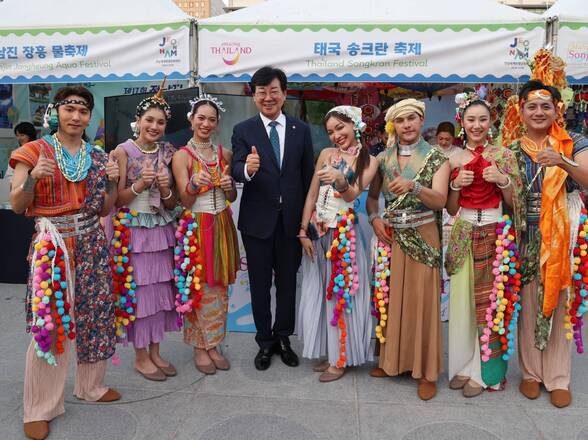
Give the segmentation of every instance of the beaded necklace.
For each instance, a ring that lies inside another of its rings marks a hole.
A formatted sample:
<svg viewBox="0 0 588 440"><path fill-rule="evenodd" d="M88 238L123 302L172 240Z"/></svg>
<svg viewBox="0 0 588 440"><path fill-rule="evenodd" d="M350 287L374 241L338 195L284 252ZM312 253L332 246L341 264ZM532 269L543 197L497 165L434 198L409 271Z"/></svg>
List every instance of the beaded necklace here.
<svg viewBox="0 0 588 440"><path fill-rule="evenodd" d="M205 145L197 143L191 139L188 143L193 152L194 152L197 159L201 166L204 167L211 177L212 182L215 187L220 185L220 162L218 156L217 150L214 145L210 144L206 145L206 147L211 147L213 154L214 162L210 159L204 157L201 152L202 147L199 147L199 145Z"/></svg>
<svg viewBox="0 0 588 440"><path fill-rule="evenodd" d="M76 155L72 156L66 151L64 152L62 145L55 133L52 137L56 160L58 166L60 171L67 180L71 182L78 182L84 179L90 166L90 155L83 140L81 140L81 146L79 151Z"/></svg>
<svg viewBox="0 0 588 440"><path fill-rule="evenodd" d="M468 144L470 143L466 143L466 148L470 151L474 152L475 151L477 147L472 147ZM488 141L487 141L483 144L483 148L486 148L488 144Z"/></svg>
<svg viewBox="0 0 588 440"><path fill-rule="evenodd" d="M161 145L157 142L154 143L154 147L151 147L154 149L146 149L138 144L136 141L132 140L131 141L136 147L139 151L145 154L153 154L158 152Z"/></svg>

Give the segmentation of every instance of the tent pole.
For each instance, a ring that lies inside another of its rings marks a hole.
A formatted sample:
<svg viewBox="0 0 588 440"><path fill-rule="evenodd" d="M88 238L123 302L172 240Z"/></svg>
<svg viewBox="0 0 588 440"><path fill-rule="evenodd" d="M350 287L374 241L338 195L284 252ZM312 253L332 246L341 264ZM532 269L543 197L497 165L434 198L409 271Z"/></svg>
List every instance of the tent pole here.
<svg viewBox="0 0 588 440"><path fill-rule="evenodd" d="M198 71L197 61L198 59L198 24L196 19L192 19L190 23L190 46L191 50L190 55L190 70L189 87L195 87L197 83Z"/></svg>

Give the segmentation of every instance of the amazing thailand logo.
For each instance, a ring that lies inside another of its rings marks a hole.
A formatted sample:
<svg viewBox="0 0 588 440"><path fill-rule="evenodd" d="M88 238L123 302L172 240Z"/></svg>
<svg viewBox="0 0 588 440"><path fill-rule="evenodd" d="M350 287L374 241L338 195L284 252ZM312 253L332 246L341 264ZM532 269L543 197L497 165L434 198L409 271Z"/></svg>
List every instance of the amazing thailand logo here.
<svg viewBox="0 0 588 440"><path fill-rule="evenodd" d="M223 62L227 65L232 66L237 64L243 56L251 55L253 51L251 46L244 46L237 42L225 42L218 46L214 46L210 47L211 53L213 55L221 55Z"/></svg>

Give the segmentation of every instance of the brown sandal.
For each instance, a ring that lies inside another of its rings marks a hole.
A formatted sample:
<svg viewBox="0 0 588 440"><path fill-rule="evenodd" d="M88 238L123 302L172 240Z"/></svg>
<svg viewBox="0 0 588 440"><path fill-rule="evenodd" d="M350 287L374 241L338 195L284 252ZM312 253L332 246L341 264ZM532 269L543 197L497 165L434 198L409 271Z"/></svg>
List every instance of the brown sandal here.
<svg viewBox="0 0 588 440"><path fill-rule="evenodd" d="M166 374L165 374L158 366L156 371L152 373L144 373L139 370L139 369L135 368L136 371L140 374L146 379L152 381L165 381L167 378Z"/></svg>
<svg viewBox="0 0 588 440"><path fill-rule="evenodd" d="M159 369L163 372L165 376L169 377L173 377L177 375L177 371L173 364L169 363L169 365L167 366L161 367L163 366L158 366Z"/></svg>
<svg viewBox="0 0 588 440"><path fill-rule="evenodd" d="M327 370L324 371L319 377L319 381L323 383L326 383L338 380L339 379L344 375L346 370L344 369L339 369L340 371L336 373L331 372Z"/></svg>

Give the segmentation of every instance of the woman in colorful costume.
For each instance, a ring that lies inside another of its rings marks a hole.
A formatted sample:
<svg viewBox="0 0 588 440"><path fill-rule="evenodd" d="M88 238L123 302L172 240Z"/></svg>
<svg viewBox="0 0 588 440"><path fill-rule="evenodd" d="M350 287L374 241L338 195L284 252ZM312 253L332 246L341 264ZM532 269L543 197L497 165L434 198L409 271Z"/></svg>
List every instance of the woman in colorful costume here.
<svg viewBox="0 0 588 440"><path fill-rule="evenodd" d="M228 303L228 287L235 282L236 273L240 265L238 241L230 207L227 202L235 202L237 195L235 183L230 174L231 152L211 142L211 137L219 123L220 113L225 111L220 101L208 94L190 102L191 110L188 116L194 134L192 139L174 155L173 164L174 177L178 185L181 203L186 208L176 232L177 244L175 255L176 262L175 277L179 292L176 301L177 310L184 315L184 342L194 347L194 361L197 369L206 374L214 374L218 370L229 370L230 364L218 349L226 334Z"/></svg>
<svg viewBox="0 0 588 440"><path fill-rule="evenodd" d="M447 209L450 215L459 214L450 235L445 265L451 279L449 334L449 385L451 389L462 389L465 397L476 397L486 388L501 389L504 383L508 359L514 352L514 332L519 309L520 281L518 254L516 242L524 216L522 212L522 185L516 159L509 149L489 144L489 131L491 124L491 106L474 91L457 94L457 118L464 130L465 149L450 158L451 174ZM505 207L514 207L514 221L508 216L502 217Z"/></svg>
<svg viewBox="0 0 588 440"><path fill-rule="evenodd" d="M163 83L158 93L141 101L136 108L136 119L131 125L137 140L130 139L116 147L114 154L120 166L120 177L117 203L118 211L112 218L114 233L111 242L113 256L114 288L119 304L128 300L134 305L117 315L117 335L124 342L131 342L135 349L135 369L148 380L163 381L167 377L176 375L175 366L160 356L160 343L164 338L164 333L179 330L174 302L173 269L173 250L175 243L175 230L173 210L177 201L170 168L175 149L171 144L160 142L171 114L171 109L163 97ZM130 282L135 286L134 293L125 295L125 284ZM130 266L133 270L128 272Z"/></svg>
<svg viewBox="0 0 588 440"><path fill-rule="evenodd" d="M586 233L588 226L587 214L580 200L579 189L588 187L588 140L579 134L567 132L563 127L564 104L558 88L566 86L562 60L555 58L547 50L540 50L535 57L532 79L523 86L517 98L511 98L503 128L503 139L518 159L526 194L527 230L522 237L521 251L522 259L522 308L519 324L519 365L523 376L519 389L528 399L536 399L540 394L540 383L544 385L554 406L565 407L571 403L571 341L575 340L577 352L583 352L582 329L582 316L588 308L586 292L586 284L588 273Z"/></svg>
<svg viewBox="0 0 588 440"><path fill-rule="evenodd" d="M302 263L302 282L298 329L300 338L304 343L303 356L309 358L319 358L326 355L329 359L316 365L313 370L321 373L320 382L329 382L342 378L346 367L362 365L370 358L371 323L370 308L370 276L364 246L356 230L357 224L356 204L361 193L369 184L377 171L377 162L361 144L361 133L366 126L361 117L361 109L350 106L339 106L330 110L325 117L326 130L335 147L323 149L319 157L304 208L299 236L305 254Z"/></svg>
<svg viewBox="0 0 588 440"><path fill-rule="evenodd" d="M436 382L442 369L442 347L440 321L440 212L446 204L449 172L447 158L442 152L428 144L421 136L425 107L424 103L413 99L406 99L395 104L386 112L387 129L390 135L388 148L378 156L379 172L370 187L366 207L378 241L375 251L374 311L379 321L375 329L380 346L379 366L370 373L374 377L396 376L409 371L418 383L418 396L425 401L436 396ZM387 203L383 219L378 215L378 201L381 190Z"/></svg>
<svg viewBox="0 0 588 440"><path fill-rule="evenodd" d="M120 394L103 383L108 359L114 354L116 342L115 325L115 307L111 287L108 246L98 218L110 212L117 196L118 165L98 147L93 146L84 140L84 130L89 124L94 103L92 94L85 87L65 87L57 91L54 103L48 106L44 123L56 133L25 144L11 154L10 165L15 170L10 197L13 211L35 217L37 233L33 238L30 254L32 267L27 290L27 326L34 336L27 352L23 395L24 433L30 439L45 439L49 433L49 422L64 412L64 389L67 373L70 344L77 355L74 395L83 400L107 402L120 399Z"/></svg>

